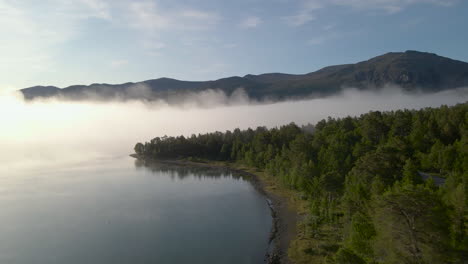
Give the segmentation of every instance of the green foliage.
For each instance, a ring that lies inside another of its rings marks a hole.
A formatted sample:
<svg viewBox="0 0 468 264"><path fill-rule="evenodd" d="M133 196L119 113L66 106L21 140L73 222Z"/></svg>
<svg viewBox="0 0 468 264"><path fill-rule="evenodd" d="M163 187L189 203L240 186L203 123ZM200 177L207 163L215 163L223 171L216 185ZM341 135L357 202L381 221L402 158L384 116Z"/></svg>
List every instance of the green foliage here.
<svg viewBox="0 0 468 264"><path fill-rule="evenodd" d="M356 213L353 217L351 221L351 227L348 238L346 242L347 246L354 251L358 255L364 259L372 259L374 254L373 251L373 240L376 235L376 232L371 218L364 214L360 213Z"/></svg>
<svg viewBox="0 0 468 264"><path fill-rule="evenodd" d="M417 167L411 159L407 159L403 168L403 183L409 185L419 184L422 183L422 179L421 176L419 176Z"/></svg>
<svg viewBox="0 0 468 264"><path fill-rule="evenodd" d="M449 241L449 221L446 207L437 193L427 188L423 185L414 185L396 184L376 201L375 219L378 229L376 253L381 256L385 263L447 263L451 257L448 243Z"/></svg>
<svg viewBox="0 0 468 264"><path fill-rule="evenodd" d="M334 260L339 263L458 263L468 254L467 223L468 195L468 103L450 107L428 108L416 111L400 110L393 112L372 112L354 118L350 117L339 119L328 118L319 122L314 126L300 127L293 123L277 128L268 129L264 127L196 135L189 137L158 137L144 144L139 143L134 147L137 154L157 159L186 158L216 160L241 163L267 172L285 186L303 193L310 205L309 215L305 218L308 229L307 236L319 240L323 229L332 227L340 232L343 246L336 254ZM440 178L437 183L431 178L423 180L420 173L436 175ZM324 258L320 250L307 252Z"/></svg>
<svg viewBox="0 0 468 264"><path fill-rule="evenodd" d="M468 194L467 190L468 184L468 172L463 174L452 173L447 179L447 181L442 191L444 200L448 205L450 210L451 228L451 242L455 249L464 249L468 248Z"/></svg>
<svg viewBox="0 0 468 264"><path fill-rule="evenodd" d="M134 148L135 153L139 155L141 155L145 153L145 146L141 143L137 143Z"/></svg>
<svg viewBox="0 0 468 264"><path fill-rule="evenodd" d="M355 254L352 250L345 248L340 248L336 254L335 257L335 263L338 264L364 264L366 263L362 258Z"/></svg>

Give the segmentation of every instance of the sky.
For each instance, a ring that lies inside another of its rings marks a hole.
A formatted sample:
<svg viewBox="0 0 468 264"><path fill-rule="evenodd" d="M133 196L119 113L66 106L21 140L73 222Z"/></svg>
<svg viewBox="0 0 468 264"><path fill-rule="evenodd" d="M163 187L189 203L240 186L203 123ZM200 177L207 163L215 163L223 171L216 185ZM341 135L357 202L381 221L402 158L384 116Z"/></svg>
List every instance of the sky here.
<svg viewBox="0 0 468 264"><path fill-rule="evenodd" d="M418 50L436 53L440 55L468 62L468 1L458 0L238 0L234 1L204 0L0 0L0 69L2 73L0 80L0 92L38 85L51 85L62 87L77 84L134 82L163 77L168 77L185 80L206 80L270 72L301 73L311 72L329 65L353 63L392 51Z"/></svg>

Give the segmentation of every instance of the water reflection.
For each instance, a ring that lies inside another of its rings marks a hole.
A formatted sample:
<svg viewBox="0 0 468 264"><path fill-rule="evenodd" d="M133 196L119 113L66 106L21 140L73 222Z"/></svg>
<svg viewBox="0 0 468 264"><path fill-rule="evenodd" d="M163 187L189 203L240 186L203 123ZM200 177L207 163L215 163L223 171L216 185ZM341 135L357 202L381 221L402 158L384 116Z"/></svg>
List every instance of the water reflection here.
<svg viewBox="0 0 468 264"><path fill-rule="evenodd" d="M157 175L168 175L172 179L183 180L192 177L199 180L202 180L210 178L212 179L227 178L231 178L237 180L248 180L245 176L238 173L234 172L230 169L222 167L200 166L187 165L179 164L168 162L162 162L156 161L142 160L136 159L134 163L136 168L139 170L147 170Z"/></svg>
<svg viewBox="0 0 468 264"><path fill-rule="evenodd" d="M9 191L0 196L0 218L3 222L0 226L0 264L79 264L86 263L119 264L142 263L249 264L262 263L267 247L272 222L269 208L264 198L253 186L236 173L223 168L193 167L159 163L146 163L125 157L87 162L67 170L57 168L46 173L34 172L17 177L0 178L3 190Z"/></svg>

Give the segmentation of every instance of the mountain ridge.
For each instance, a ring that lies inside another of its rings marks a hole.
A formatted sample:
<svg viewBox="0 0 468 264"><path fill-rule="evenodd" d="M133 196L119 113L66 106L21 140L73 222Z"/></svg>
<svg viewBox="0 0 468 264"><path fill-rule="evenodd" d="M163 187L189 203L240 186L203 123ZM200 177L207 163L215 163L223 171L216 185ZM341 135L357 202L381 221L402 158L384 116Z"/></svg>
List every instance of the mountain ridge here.
<svg viewBox="0 0 468 264"><path fill-rule="evenodd" d="M268 73L255 75L249 74L242 77L234 76L208 81L191 81L179 80L165 77L137 82L129 82L121 84L94 83L90 85L74 85L63 88L52 86L34 86L20 90L25 100L30 100L55 97L67 100L144 100L151 101L156 100L175 101L177 98L208 90L219 90L230 96L241 87L249 97L256 100L283 100L289 97L302 97L306 96L323 97L337 94L347 87L352 87L363 90L379 89L389 84L397 85L408 91L434 92L468 86L468 63L440 56L433 53L409 50L404 52L389 52L358 63L327 66L316 71L304 74Z"/></svg>

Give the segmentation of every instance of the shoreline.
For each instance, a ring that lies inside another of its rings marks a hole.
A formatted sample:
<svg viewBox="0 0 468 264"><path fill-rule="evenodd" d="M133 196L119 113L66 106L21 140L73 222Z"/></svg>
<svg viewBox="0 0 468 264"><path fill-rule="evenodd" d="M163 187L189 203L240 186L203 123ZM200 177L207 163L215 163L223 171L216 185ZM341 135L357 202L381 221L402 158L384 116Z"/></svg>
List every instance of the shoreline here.
<svg viewBox="0 0 468 264"><path fill-rule="evenodd" d="M297 225L299 221L299 212L291 208L288 198L274 192L275 186L268 182L261 176L257 173L251 171L251 168L240 167L235 164L225 162L203 161L174 160L152 159L142 157L136 154L131 154L130 156L139 160L155 162L180 166L189 166L226 169L241 176L246 177L257 191L261 193L265 198L271 212L272 220L272 226L270 232L267 250L265 254L264 263L269 264L291 264L288 254L288 250L291 243L297 236Z"/></svg>

